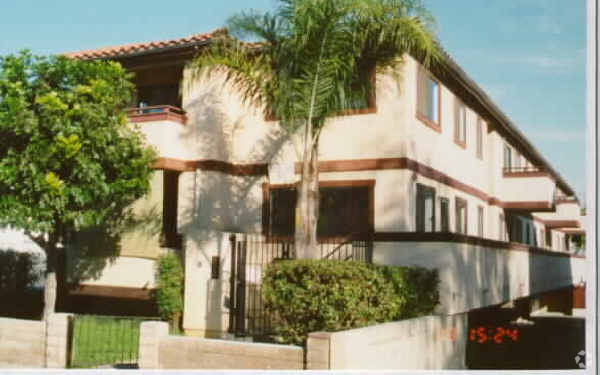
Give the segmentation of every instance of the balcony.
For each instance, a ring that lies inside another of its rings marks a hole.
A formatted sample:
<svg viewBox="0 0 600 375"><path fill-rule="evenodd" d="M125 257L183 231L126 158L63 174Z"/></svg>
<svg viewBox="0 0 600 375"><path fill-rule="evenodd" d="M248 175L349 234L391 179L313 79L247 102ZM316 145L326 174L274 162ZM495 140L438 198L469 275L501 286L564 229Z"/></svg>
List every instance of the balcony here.
<svg viewBox="0 0 600 375"><path fill-rule="evenodd" d="M537 216L543 220L548 228L555 229L559 229L565 232L570 232L570 234L581 234L583 230L583 216L581 216L581 208L578 201L575 197L557 196L555 199L555 212L541 213Z"/></svg>
<svg viewBox="0 0 600 375"><path fill-rule="evenodd" d="M192 157L188 154L193 147L190 143L190 129L185 126L187 119L185 111L177 107L170 105L158 105L156 106L147 106L136 108L131 108L126 110L130 122L139 124L140 130L145 136L146 142L150 145L155 147L159 157L174 159L186 160Z"/></svg>
<svg viewBox="0 0 600 375"><path fill-rule="evenodd" d="M135 123L163 121L170 121L179 123L183 125L186 123L187 119L185 111L174 106L168 105L159 105L155 106L149 106L125 109L131 122Z"/></svg>
<svg viewBox="0 0 600 375"><path fill-rule="evenodd" d="M548 172L536 167L513 167L503 169L501 186L500 201L501 199L503 209L530 212L555 212L555 197L556 183Z"/></svg>

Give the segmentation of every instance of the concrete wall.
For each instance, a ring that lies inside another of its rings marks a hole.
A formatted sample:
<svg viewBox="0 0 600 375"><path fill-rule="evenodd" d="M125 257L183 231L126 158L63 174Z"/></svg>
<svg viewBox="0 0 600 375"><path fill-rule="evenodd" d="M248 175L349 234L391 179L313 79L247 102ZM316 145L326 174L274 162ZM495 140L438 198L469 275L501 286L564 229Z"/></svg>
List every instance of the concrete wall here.
<svg viewBox="0 0 600 375"><path fill-rule="evenodd" d="M82 273L82 277L78 278L80 285L87 285L150 289L155 288L155 271L156 259L133 257L112 257L108 258L98 257L89 257L85 259L85 263L90 265L89 269ZM74 257L70 257L67 262L68 271L70 275L78 274L80 270L76 267L81 264L81 260Z"/></svg>
<svg viewBox="0 0 600 375"><path fill-rule="evenodd" d="M307 350L307 369L312 370L330 369L335 370L402 370L413 369L424 370L447 369L465 369L468 323L467 314L445 316L443 315L428 316L356 329L330 333L326 332L313 333L309 335Z"/></svg>
<svg viewBox="0 0 600 375"><path fill-rule="evenodd" d="M302 347L294 346L231 341L164 335L168 330L167 324L162 322L143 322L140 334L140 356L139 361L141 369L271 369L279 369L298 370L304 368L304 351ZM152 323L151 327L148 323Z"/></svg>
<svg viewBox="0 0 600 375"><path fill-rule="evenodd" d="M68 359L68 338L71 315L59 313L51 315L47 321L40 321L0 318L0 368L66 368Z"/></svg>
<svg viewBox="0 0 600 375"><path fill-rule="evenodd" d="M490 248L463 243L437 242L374 242L373 262L380 264L419 266L439 270L440 282L440 304L437 312L449 314L459 313L486 306L498 304L537 293L577 284L585 280L586 270L586 260L582 258L534 253L523 251Z"/></svg>
<svg viewBox="0 0 600 375"><path fill-rule="evenodd" d="M37 368L45 367L45 349L45 339L46 331L45 322L4 318L0 318L0 368L14 367Z"/></svg>

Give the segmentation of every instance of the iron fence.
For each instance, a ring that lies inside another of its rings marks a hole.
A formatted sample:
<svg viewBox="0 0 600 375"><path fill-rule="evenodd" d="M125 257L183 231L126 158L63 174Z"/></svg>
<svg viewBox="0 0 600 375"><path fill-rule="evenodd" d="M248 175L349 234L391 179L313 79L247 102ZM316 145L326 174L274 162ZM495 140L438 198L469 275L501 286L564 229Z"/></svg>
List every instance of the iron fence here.
<svg viewBox="0 0 600 375"><path fill-rule="evenodd" d="M273 319L265 308L262 296L262 277L264 269L273 262L279 260L296 258L295 246L292 239L278 239L268 238L264 240L239 241L232 235L231 242L230 304L229 319L229 332L237 336L251 336L259 340L268 341L274 332ZM354 237L319 239L319 250L322 259L370 262L372 261L372 242L369 238L358 239Z"/></svg>
<svg viewBox="0 0 600 375"><path fill-rule="evenodd" d="M132 367L137 367L139 347L139 331L141 322L149 320L160 320L155 317L132 317L88 315L75 315L71 331L71 349L69 367L74 368L92 368L101 366Z"/></svg>

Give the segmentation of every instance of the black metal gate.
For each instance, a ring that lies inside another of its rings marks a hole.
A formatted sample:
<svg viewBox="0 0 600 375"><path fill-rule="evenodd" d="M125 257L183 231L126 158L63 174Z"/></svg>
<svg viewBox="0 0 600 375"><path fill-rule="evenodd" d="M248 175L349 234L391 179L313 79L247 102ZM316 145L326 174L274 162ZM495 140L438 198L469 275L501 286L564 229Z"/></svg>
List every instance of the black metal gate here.
<svg viewBox="0 0 600 375"><path fill-rule="evenodd" d="M74 368L112 367L119 368L137 368L139 347L139 332L141 322L149 320L158 320L158 318L119 316L75 315L70 332L70 344L69 367Z"/></svg>
<svg viewBox="0 0 600 375"><path fill-rule="evenodd" d="M230 303L229 324L229 332L237 336L249 336L265 339L274 333L271 317L264 307L261 291L262 272L266 266L276 260L283 259L292 259L296 257L293 240L248 240L238 241L233 235L230 239L231 243ZM342 240L338 239L320 240L320 253L322 259L353 261L372 262L372 240Z"/></svg>

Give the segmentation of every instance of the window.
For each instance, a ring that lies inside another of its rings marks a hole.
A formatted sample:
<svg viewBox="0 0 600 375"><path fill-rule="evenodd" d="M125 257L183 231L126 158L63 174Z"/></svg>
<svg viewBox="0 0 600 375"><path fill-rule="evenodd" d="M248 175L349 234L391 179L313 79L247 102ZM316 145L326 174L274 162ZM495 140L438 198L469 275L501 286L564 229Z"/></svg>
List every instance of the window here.
<svg viewBox="0 0 600 375"><path fill-rule="evenodd" d="M510 170L512 167L512 154L511 156L512 151L510 147L511 146L505 145L504 150L504 166L505 170Z"/></svg>
<svg viewBox="0 0 600 375"><path fill-rule="evenodd" d="M466 200L457 197L455 200L456 225L456 233L467 234L467 204Z"/></svg>
<svg viewBox="0 0 600 375"><path fill-rule="evenodd" d="M483 121L482 119L478 119L477 124L477 129L476 150L476 154L479 159L483 159Z"/></svg>
<svg viewBox="0 0 600 375"><path fill-rule="evenodd" d="M523 224L520 218L516 216L508 216L509 237L510 241L515 242L523 243Z"/></svg>
<svg viewBox="0 0 600 375"><path fill-rule="evenodd" d="M552 248L552 232L551 230L547 230L546 232L545 241L546 247L551 248Z"/></svg>
<svg viewBox="0 0 600 375"><path fill-rule="evenodd" d="M544 248L546 246L545 243L545 233L544 229L540 229L540 233L539 240L540 244L539 244L541 248Z"/></svg>
<svg viewBox="0 0 600 375"><path fill-rule="evenodd" d="M514 166L517 170L521 168L521 156L519 152L515 151L514 162Z"/></svg>
<svg viewBox="0 0 600 375"><path fill-rule="evenodd" d="M346 186L342 187L320 187L319 217L317 228L317 236L341 236L358 233L363 233L371 231L369 209L369 202L370 188L363 186Z"/></svg>
<svg viewBox="0 0 600 375"><path fill-rule="evenodd" d="M499 217L499 240L502 241L506 241L508 240L507 236L506 223L504 215L500 214Z"/></svg>
<svg viewBox="0 0 600 375"><path fill-rule="evenodd" d="M527 222L525 224L525 242L523 243L530 245L531 243L531 238L530 234L531 232L530 228L530 224Z"/></svg>
<svg viewBox="0 0 600 375"><path fill-rule="evenodd" d="M334 187L322 186L319 190L319 217L317 225L317 236L343 236L356 233L365 233L372 230L371 203L372 194L371 186L339 186ZM266 215L269 219L264 223L270 235L281 236L292 236L295 231L295 213L297 194L295 187L270 187L269 192L268 211Z"/></svg>
<svg viewBox="0 0 600 375"><path fill-rule="evenodd" d="M280 236L290 236L294 234L295 230L295 209L297 196L295 188L291 187L292 188L281 188L271 189L269 193L270 197L270 234Z"/></svg>
<svg viewBox="0 0 600 375"><path fill-rule="evenodd" d="M165 170L163 173L163 210L162 221L161 246L171 248L180 248L180 237L177 232L177 224L178 186L179 171L175 171Z"/></svg>
<svg viewBox="0 0 600 375"><path fill-rule="evenodd" d="M417 184L416 220L416 230L419 232L431 232L435 231L435 189L421 184Z"/></svg>
<svg viewBox="0 0 600 375"><path fill-rule="evenodd" d="M483 206L478 206L478 236L482 238L484 237L484 210Z"/></svg>
<svg viewBox="0 0 600 375"><path fill-rule="evenodd" d="M458 98L455 98L455 142L461 146L466 148L466 124L467 120L466 107Z"/></svg>
<svg viewBox="0 0 600 375"><path fill-rule="evenodd" d="M427 125L439 131L441 130L440 119L440 86L439 82L432 78L432 76L420 67L418 74L417 95L417 117L423 121Z"/></svg>
<svg viewBox="0 0 600 375"><path fill-rule="evenodd" d="M440 198L440 223L441 231L444 232L448 232L450 231L449 220L449 200L446 198Z"/></svg>

